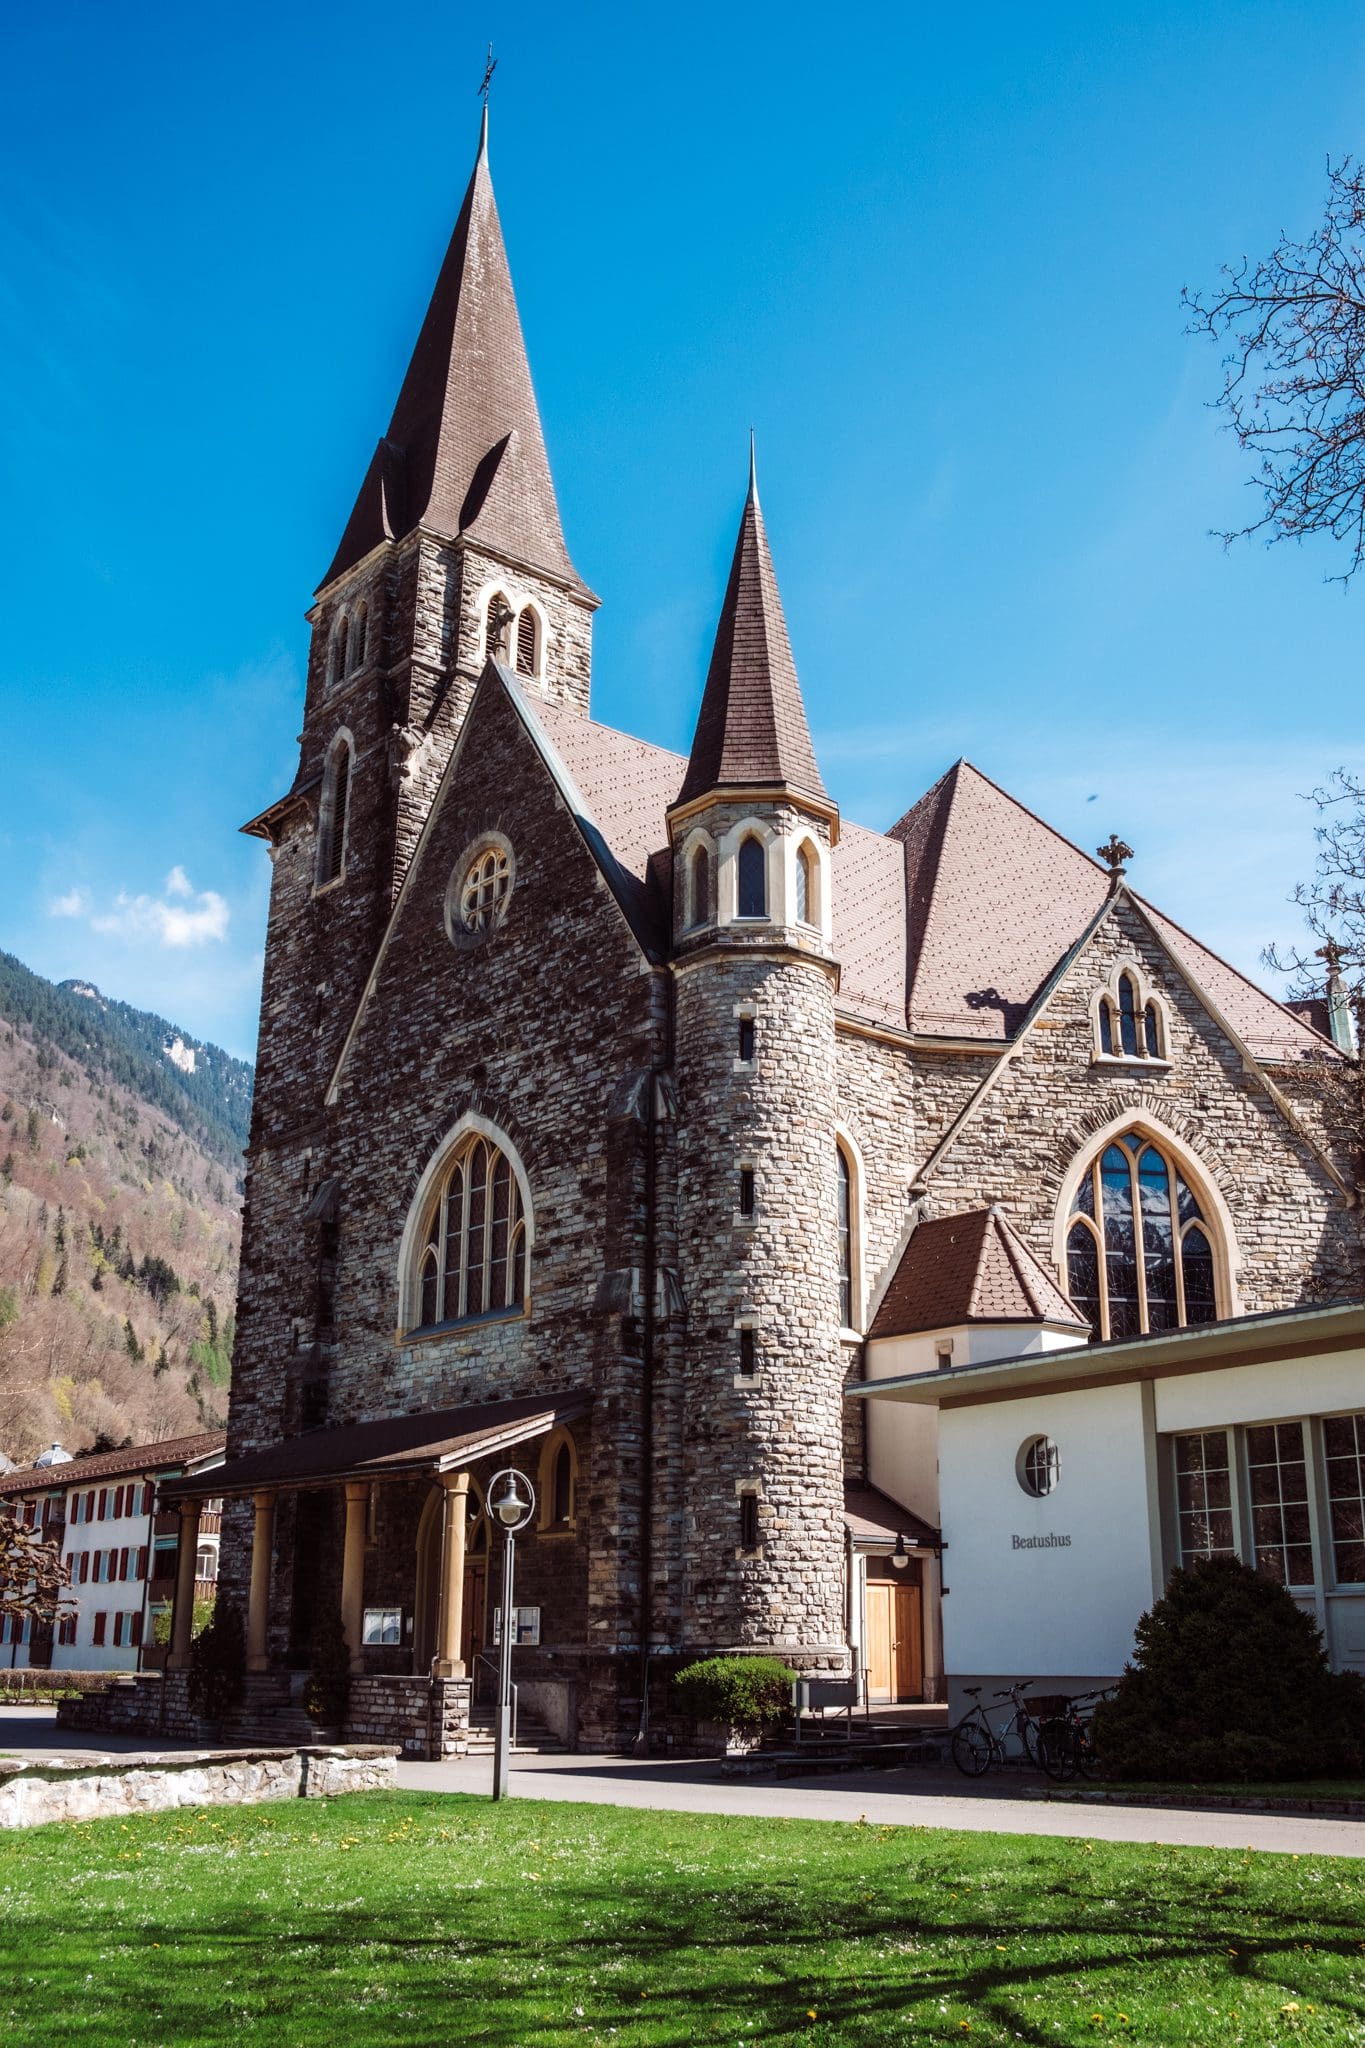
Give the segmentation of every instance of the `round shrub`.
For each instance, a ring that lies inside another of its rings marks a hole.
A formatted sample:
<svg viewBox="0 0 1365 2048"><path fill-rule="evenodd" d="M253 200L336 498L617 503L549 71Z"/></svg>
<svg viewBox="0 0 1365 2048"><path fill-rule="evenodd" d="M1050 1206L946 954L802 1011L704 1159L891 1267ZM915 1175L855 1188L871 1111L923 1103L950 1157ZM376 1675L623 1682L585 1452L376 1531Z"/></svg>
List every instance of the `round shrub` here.
<svg viewBox="0 0 1365 2048"><path fill-rule="evenodd" d="M692 1721L715 1721L739 1729L755 1730L781 1719L789 1710L795 1673L778 1659L765 1656L716 1656L696 1662L678 1671L673 1678L674 1697L681 1712Z"/></svg>
<svg viewBox="0 0 1365 2048"><path fill-rule="evenodd" d="M1165 1594L1137 1624L1135 1653L1112 1700L1101 1704L1093 1724L1097 1758L1102 1771L1124 1779L1212 1781L1280 1780L1357 1774L1365 1763L1365 1686L1357 1675L1331 1672L1317 1626L1285 1589L1235 1559L1215 1558L1173 1571Z"/></svg>

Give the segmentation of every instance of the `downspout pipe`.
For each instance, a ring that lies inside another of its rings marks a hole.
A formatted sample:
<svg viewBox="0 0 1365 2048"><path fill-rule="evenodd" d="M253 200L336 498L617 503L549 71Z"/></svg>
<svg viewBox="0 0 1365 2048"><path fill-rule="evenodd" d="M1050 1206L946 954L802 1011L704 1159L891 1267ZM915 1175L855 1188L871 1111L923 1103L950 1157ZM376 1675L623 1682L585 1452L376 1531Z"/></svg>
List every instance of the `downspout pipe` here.
<svg viewBox="0 0 1365 2048"><path fill-rule="evenodd" d="M653 1628L654 1400L658 1273L658 1096L663 1075L672 1069L674 1050L674 981L667 969L662 974L664 1005L664 1057L649 1071L645 1117L645 1235L640 1397L641 1405L641 1531L640 1535L639 1664L640 1711L634 1747L637 1752L648 1751L650 1735L649 1685L650 1673L650 1644Z"/></svg>

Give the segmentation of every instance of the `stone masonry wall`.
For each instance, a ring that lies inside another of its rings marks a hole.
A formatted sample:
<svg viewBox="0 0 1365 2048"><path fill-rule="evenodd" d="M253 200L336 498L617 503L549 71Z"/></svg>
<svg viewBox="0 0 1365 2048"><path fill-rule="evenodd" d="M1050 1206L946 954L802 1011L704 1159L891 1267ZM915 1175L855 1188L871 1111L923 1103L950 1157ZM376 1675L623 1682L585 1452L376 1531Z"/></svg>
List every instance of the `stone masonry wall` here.
<svg viewBox="0 0 1365 2048"><path fill-rule="evenodd" d="M1053 1267L1056 1214L1063 1179L1078 1157L1094 1152L1107 1125L1122 1117L1175 1140L1224 1200L1232 1223L1237 1313L1288 1307L1312 1296L1314 1268L1350 1226L1344 1202L1308 1146L1298 1137L1135 913L1122 906L1068 972L1035 1028L931 1176L929 1190L934 1213L944 1214L998 1199L1038 1256ZM1136 962L1151 988L1167 1002L1170 1068L1145 1062L1095 1063L1089 1002L1095 989L1124 960ZM928 1057L917 1064L918 1142L926 1160L962 1100L956 1075ZM978 1079L989 1071L984 1062L972 1062ZM1220 1300L1220 1313L1234 1313L1233 1303Z"/></svg>
<svg viewBox="0 0 1365 2048"><path fill-rule="evenodd" d="M680 1259L688 1308L684 1631L687 1648L809 1649L836 1666L844 1652L842 1572L842 1353L838 1333L834 1126L835 1100L832 976L823 963L786 952L716 946L692 955L677 977ZM753 1320L757 1367L751 1385L737 1385L740 1316ZM740 1548L740 1492L750 1486L758 1493L758 1550ZM737 1061L737 1012L743 1005L755 1015L755 1060L748 1068ZM755 1172L753 1218L740 1217L740 1169L747 1163Z"/></svg>

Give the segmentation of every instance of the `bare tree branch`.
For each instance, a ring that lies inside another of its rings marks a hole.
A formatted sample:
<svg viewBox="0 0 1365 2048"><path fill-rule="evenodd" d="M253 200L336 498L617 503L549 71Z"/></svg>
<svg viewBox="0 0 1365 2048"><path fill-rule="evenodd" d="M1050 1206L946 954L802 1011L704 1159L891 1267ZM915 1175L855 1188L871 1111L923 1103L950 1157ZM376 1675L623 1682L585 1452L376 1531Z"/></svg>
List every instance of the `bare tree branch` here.
<svg viewBox="0 0 1365 2048"><path fill-rule="evenodd" d="M1219 287L1207 293L1185 289L1181 298L1192 317L1189 332L1206 336L1224 348L1222 388L1214 402L1242 447L1262 458L1250 486L1263 494L1261 517L1221 536L1225 543L1263 531L1270 543L1324 532L1344 546L1347 564L1335 579L1347 583L1365 560L1365 169L1348 157L1327 165L1328 193L1323 222L1303 244L1282 234L1268 257L1223 268Z"/></svg>

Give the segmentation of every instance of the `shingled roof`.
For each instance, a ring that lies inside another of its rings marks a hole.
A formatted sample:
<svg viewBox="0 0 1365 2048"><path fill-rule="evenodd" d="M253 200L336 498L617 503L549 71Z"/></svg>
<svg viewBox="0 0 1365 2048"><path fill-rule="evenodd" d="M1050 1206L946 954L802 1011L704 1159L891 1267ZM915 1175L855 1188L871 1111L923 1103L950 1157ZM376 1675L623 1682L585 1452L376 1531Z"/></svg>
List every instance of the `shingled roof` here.
<svg viewBox="0 0 1365 2048"><path fill-rule="evenodd" d="M148 1475L194 1463L225 1449L225 1432L200 1432L189 1436L76 1457L50 1466L37 1466L12 1471L0 1478L0 1497L27 1492L54 1491L118 1477Z"/></svg>
<svg viewBox="0 0 1365 2048"><path fill-rule="evenodd" d="M964 760L958 762L889 832L904 847L909 1028L927 1035L1005 1042L1014 1036L1035 996L1104 905L1109 888L1108 871ZM1139 897L1133 897L1165 946L1257 1056L1273 1062L1326 1051L1320 1034Z"/></svg>
<svg viewBox="0 0 1365 2048"><path fill-rule="evenodd" d="M920 1222L912 1234L868 1334L872 1338L902 1336L974 1323L1049 1323L1088 1333L1089 1324L1015 1232L998 1206Z"/></svg>
<svg viewBox="0 0 1365 2048"><path fill-rule="evenodd" d="M486 112L478 157L388 429L373 457L323 588L386 539L399 538L421 524L452 540L466 533L499 554L583 589L565 546L488 166Z"/></svg>
<svg viewBox="0 0 1365 2048"><path fill-rule="evenodd" d="M759 500L751 454L749 485L686 774L677 798L679 806L724 787L773 787L829 801L815 758Z"/></svg>

